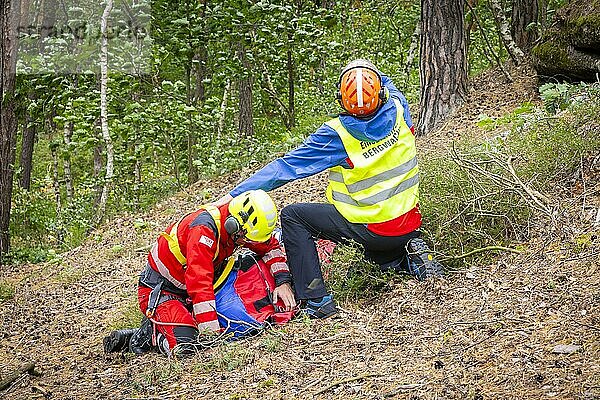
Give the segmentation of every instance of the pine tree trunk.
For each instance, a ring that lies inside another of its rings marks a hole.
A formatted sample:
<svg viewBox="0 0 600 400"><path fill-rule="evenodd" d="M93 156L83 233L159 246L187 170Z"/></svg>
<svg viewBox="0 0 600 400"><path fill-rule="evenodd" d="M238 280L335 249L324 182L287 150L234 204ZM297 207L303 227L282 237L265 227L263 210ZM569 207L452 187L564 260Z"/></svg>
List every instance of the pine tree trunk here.
<svg viewBox="0 0 600 400"><path fill-rule="evenodd" d="M20 185L24 190L30 190L33 155L34 146L37 130L30 113L27 109L25 115L25 119L23 128L21 152L20 157Z"/></svg>
<svg viewBox="0 0 600 400"><path fill-rule="evenodd" d="M437 128L444 118L451 114L465 100L467 93L467 68L466 37L464 27L464 0L421 0L421 11L420 86L421 84L418 126L418 135L425 135Z"/></svg>
<svg viewBox="0 0 600 400"><path fill-rule="evenodd" d="M18 45L17 26L20 19L20 0L5 0L1 2L0 15L0 265L3 255L9 251L10 245L9 227L10 221L11 204L17 132L17 120L15 112L16 105L15 90L17 49Z"/></svg>
<svg viewBox="0 0 600 400"><path fill-rule="evenodd" d="M527 52L531 50L533 43L538 39L538 30L537 25L538 21L539 9L538 0L514 0L513 4L511 32L517 46Z"/></svg>
<svg viewBox="0 0 600 400"><path fill-rule="evenodd" d="M72 202L74 195L74 189L72 176L71 171L70 145L73 132L73 122L69 121L65 121L63 132L63 138L65 147L64 151L67 152L63 158L63 167L66 190L67 200L67 204Z"/></svg>
<svg viewBox="0 0 600 400"><path fill-rule="evenodd" d="M59 7L58 0L41 0L40 3L39 9L40 15L39 13L36 19L36 26L41 26L41 30L39 40L39 44L40 52L43 52L45 47L44 39L51 35L54 28L55 28L57 20L56 14Z"/></svg>
<svg viewBox="0 0 600 400"><path fill-rule="evenodd" d="M108 22L108 18L112 9L113 4L112 0L107 0L107 2L101 20L101 42L100 65L101 72L100 85L101 98L100 105L101 116L100 116L102 136L106 147L106 173L104 179L104 183L96 214L96 223L99 224L104 219L106 212L106 208L107 202L112 186L114 162L114 153L113 144L110 135L108 125L107 85L108 77L108 38L107 34Z"/></svg>
<svg viewBox="0 0 600 400"><path fill-rule="evenodd" d="M238 132L240 136L250 137L254 136L253 119L253 106L252 87L253 81L250 68L250 64L246 58L244 46L240 44L238 51L238 56L244 68L244 75L239 83L239 119Z"/></svg>
<svg viewBox="0 0 600 400"><path fill-rule="evenodd" d="M292 47L293 41L292 34L288 32L288 41L287 60L288 82L288 116L289 114L288 123L288 129L289 129L295 126L295 104L294 93L295 73L292 50L291 45Z"/></svg>

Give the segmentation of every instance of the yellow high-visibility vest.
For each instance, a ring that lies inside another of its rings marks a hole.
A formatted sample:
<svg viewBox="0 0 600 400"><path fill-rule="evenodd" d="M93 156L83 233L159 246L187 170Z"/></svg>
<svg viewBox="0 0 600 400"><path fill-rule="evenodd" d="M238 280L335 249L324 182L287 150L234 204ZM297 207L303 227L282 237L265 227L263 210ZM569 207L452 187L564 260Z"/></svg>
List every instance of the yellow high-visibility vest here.
<svg viewBox="0 0 600 400"><path fill-rule="evenodd" d="M177 230L180 222L186 217L184 215L178 222L173 225L169 231L162 232L161 236L166 239L171 252L182 265L186 265L186 257L182 254L177 234ZM207 205L199 207L209 212L217 227L217 232L216 243L217 243L215 255L213 257L213 262L217 259L219 252L219 241L221 233L221 217L219 209L217 207L210 205ZM215 290L221 286L231 271L235 262L235 257L230 257L222 273L213 285Z"/></svg>
<svg viewBox="0 0 600 400"><path fill-rule="evenodd" d="M329 171L329 182L326 192L327 198L348 221L355 223L378 223L391 220L409 211L418 204L419 173L416 155L415 138L403 118L403 107L397 99L393 99L396 105L397 112L395 126L385 138L372 142L361 141L353 137L342 124L339 117L325 123L335 130L340 137L354 168L333 167Z"/></svg>

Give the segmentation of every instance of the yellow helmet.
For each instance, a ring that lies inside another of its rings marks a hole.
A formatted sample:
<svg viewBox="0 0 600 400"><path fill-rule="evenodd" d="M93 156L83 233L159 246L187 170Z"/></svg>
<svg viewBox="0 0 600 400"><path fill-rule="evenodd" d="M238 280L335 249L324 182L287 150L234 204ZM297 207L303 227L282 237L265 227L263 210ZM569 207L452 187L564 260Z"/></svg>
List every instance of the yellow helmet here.
<svg viewBox="0 0 600 400"><path fill-rule="evenodd" d="M277 209L271 197L264 190L252 190L243 193L235 197L229 204L229 211L231 215L226 219L224 226L227 232L232 235L244 229L246 239L257 242L265 242L270 238L277 222Z"/></svg>

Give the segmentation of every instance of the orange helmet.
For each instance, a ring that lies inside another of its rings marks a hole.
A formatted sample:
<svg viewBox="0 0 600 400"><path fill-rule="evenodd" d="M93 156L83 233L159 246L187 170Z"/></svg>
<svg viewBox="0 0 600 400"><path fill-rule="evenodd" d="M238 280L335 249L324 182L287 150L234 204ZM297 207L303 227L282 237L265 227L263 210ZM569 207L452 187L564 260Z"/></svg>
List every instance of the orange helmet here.
<svg viewBox="0 0 600 400"><path fill-rule="evenodd" d="M340 104L347 112L356 117L364 117L369 116L376 112L387 100L387 88L383 87L380 73L374 65L366 60L358 59L350 63L343 69L338 82L338 90L336 94L336 98Z"/></svg>

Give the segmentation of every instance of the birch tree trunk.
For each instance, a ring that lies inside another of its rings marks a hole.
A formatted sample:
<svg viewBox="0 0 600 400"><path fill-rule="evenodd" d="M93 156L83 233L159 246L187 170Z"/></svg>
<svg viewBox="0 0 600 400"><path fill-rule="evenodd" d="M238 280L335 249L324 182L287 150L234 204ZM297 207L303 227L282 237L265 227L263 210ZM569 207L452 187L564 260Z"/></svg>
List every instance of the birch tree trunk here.
<svg viewBox="0 0 600 400"><path fill-rule="evenodd" d="M2 0L0 10L0 265L3 255L9 251L10 245L9 227L16 146L17 120L15 112L16 102L15 96L16 64L18 42L17 31L17 26L20 19L20 0Z"/></svg>
<svg viewBox="0 0 600 400"><path fill-rule="evenodd" d="M53 189L55 198L56 208L56 219L58 227L55 232L58 244L62 244L64 237L62 227L62 207L60 187L59 167L58 144L53 142L50 146L52 156L53 164Z"/></svg>
<svg viewBox="0 0 600 400"><path fill-rule="evenodd" d="M425 135L437 128L442 121L464 102L467 95L467 69L466 36L464 28L464 9L465 5L463 0L421 0L420 83L421 87L417 135Z"/></svg>
<svg viewBox="0 0 600 400"><path fill-rule="evenodd" d="M415 56L417 52L419 42L419 38L421 33L421 23L419 20L416 24L415 29L411 37L411 41L408 52L406 61L405 70L406 77L410 77L410 73L412 69L412 65L414 61Z"/></svg>
<svg viewBox="0 0 600 400"><path fill-rule="evenodd" d="M518 65L525 59L525 55L521 49L516 44L511 34L510 27L505 15L502 7L498 0L490 0L490 4L495 18L501 39L513 61Z"/></svg>
<svg viewBox="0 0 600 400"><path fill-rule="evenodd" d="M228 79L226 82L220 107L220 111L218 123L217 128L217 138L220 138L224 128L224 124L226 115L226 111L228 102L228 98L231 84L231 81Z"/></svg>
<svg viewBox="0 0 600 400"><path fill-rule="evenodd" d="M108 127L107 92L108 70L108 38L107 34L108 22L108 18L113 6L113 0L107 0L106 5L101 20L101 41L100 64L101 73L100 82L100 94L101 98L100 105L101 116L100 116L102 136L104 140L106 148L106 171L104 179L104 183L102 192L97 209L96 222L98 225L104 219L106 212L106 206L109 194L112 186L114 162L114 150Z"/></svg>
<svg viewBox="0 0 600 400"><path fill-rule="evenodd" d="M94 148L93 155L93 176L95 184L94 185L94 210L98 207L99 202L102 195L102 190L103 186L100 182L104 165L103 153L104 153L103 143L99 141Z"/></svg>

